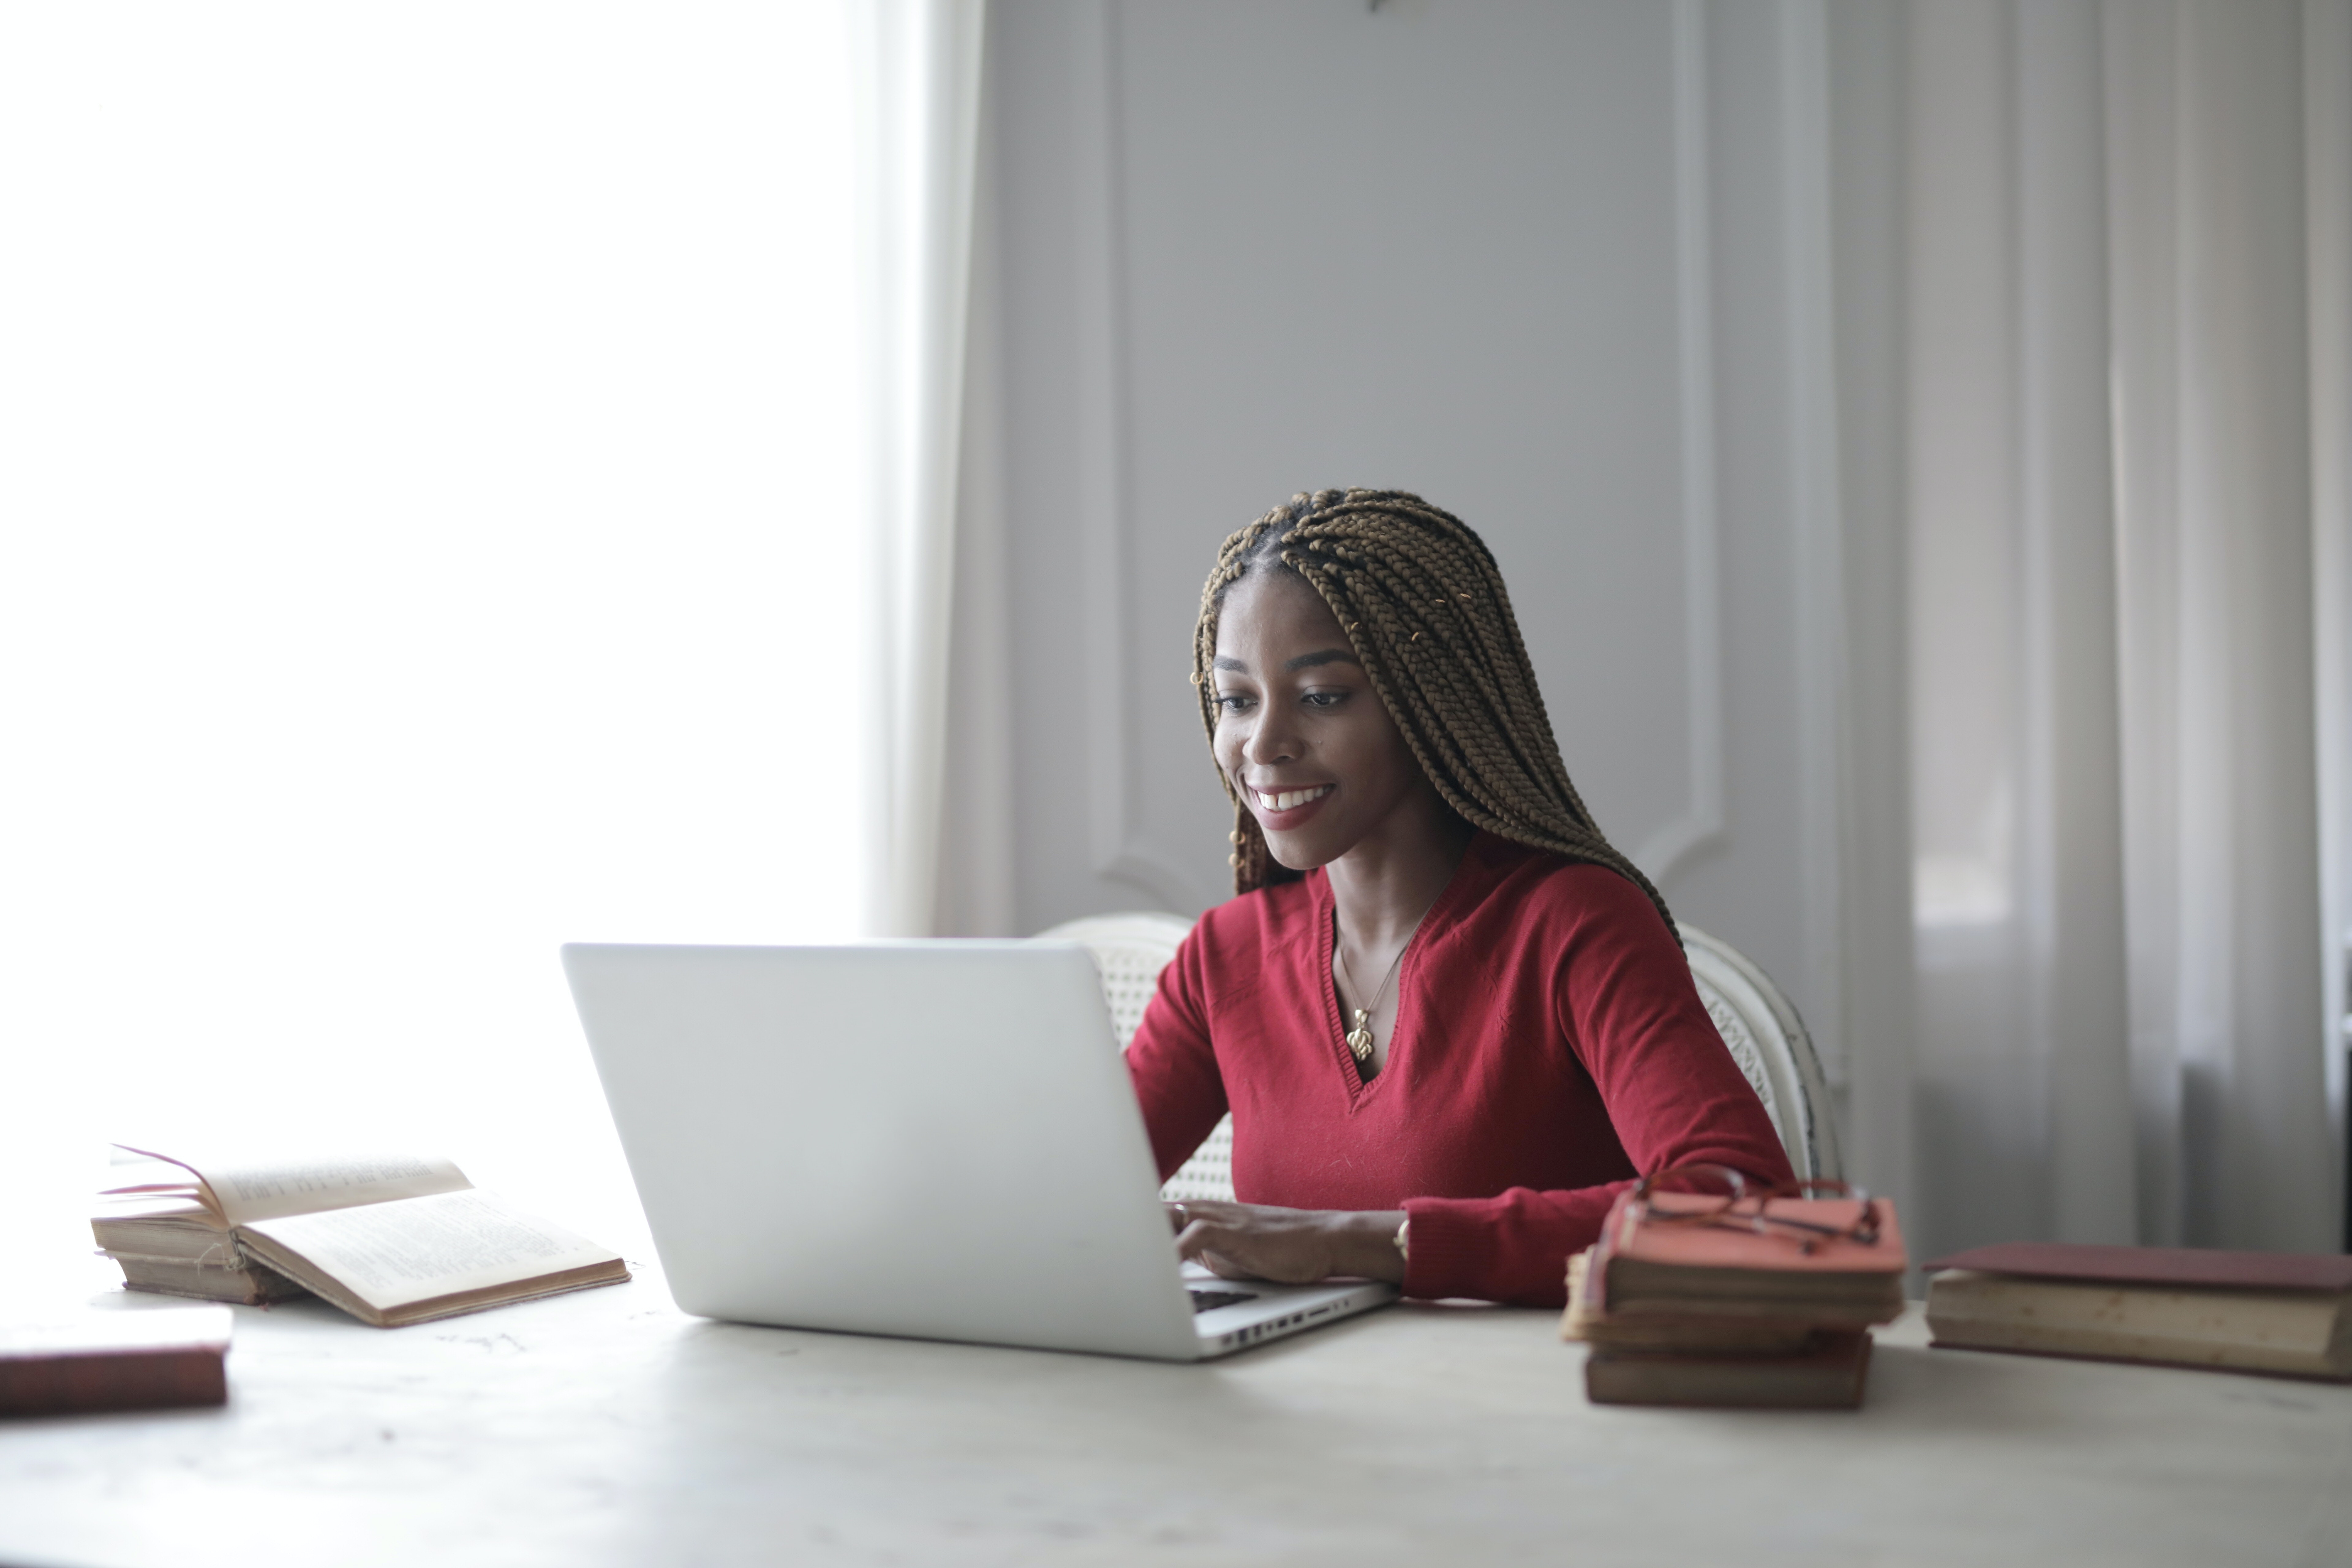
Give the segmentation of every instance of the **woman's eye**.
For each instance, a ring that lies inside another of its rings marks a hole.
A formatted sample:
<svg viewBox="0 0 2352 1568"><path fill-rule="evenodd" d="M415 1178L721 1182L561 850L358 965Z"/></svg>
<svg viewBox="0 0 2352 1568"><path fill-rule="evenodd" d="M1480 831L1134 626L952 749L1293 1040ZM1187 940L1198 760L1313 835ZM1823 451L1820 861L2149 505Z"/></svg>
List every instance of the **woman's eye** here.
<svg viewBox="0 0 2352 1568"><path fill-rule="evenodd" d="M1252 700L1244 694L1221 694L1214 700L1219 710L1228 712L1240 712L1245 710Z"/></svg>
<svg viewBox="0 0 2352 1568"><path fill-rule="evenodd" d="M1348 694L1340 691L1310 691L1303 695L1302 700L1308 706L1319 709L1327 709L1338 706L1346 700Z"/></svg>

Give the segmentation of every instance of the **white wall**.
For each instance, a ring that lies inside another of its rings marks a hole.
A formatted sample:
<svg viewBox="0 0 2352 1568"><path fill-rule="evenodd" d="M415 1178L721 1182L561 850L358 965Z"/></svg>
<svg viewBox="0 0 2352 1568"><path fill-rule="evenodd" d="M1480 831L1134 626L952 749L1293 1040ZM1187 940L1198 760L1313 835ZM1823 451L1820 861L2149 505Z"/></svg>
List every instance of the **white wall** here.
<svg viewBox="0 0 2352 1568"><path fill-rule="evenodd" d="M1459 513L1489 540L1504 566L1571 772L1607 831L1655 877L1679 914L1748 951L1793 994L1833 1065L1845 1070L1841 934L1875 898L1905 923L1907 889L1854 891L1847 665L1878 656L1848 637L1831 304L1826 36L1821 5L1389 0L999 0L992 10L981 267L948 881L950 929L1031 931L1087 911L1156 907L1192 912L1227 895L1227 816L1184 676L1200 584L1222 537L1297 490L1337 484L1409 488ZM1902 1141L1893 1128L1857 1162L1895 1174Z"/></svg>

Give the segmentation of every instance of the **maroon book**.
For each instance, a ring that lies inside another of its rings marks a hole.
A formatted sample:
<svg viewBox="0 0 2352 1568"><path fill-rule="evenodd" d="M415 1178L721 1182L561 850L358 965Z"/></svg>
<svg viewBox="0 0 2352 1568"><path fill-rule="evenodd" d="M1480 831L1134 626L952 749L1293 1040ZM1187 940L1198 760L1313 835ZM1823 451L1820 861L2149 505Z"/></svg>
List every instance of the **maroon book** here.
<svg viewBox="0 0 2352 1568"><path fill-rule="evenodd" d="M219 1405L226 1401L226 1359L233 1318L226 1307L168 1310L88 1311L75 1318L0 1327L0 1416Z"/></svg>
<svg viewBox="0 0 2352 1568"><path fill-rule="evenodd" d="M2352 1292L2352 1256L2019 1241L1973 1248L1927 1262L1926 1270L1964 1269L2071 1282L2186 1289L2234 1289Z"/></svg>

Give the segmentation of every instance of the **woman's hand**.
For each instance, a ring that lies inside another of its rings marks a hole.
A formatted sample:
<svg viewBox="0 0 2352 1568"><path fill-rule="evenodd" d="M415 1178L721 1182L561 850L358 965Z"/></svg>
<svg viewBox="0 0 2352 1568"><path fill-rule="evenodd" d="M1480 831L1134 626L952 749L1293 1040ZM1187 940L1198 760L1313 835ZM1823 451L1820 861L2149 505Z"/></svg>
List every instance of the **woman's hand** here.
<svg viewBox="0 0 2352 1568"><path fill-rule="evenodd" d="M1221 1277L1292 1284L1310 1283L1335 1276L1351 1276L1402 1283L1405 1261L1393 1241L1406 1216L1403 1212L1318 1211L1205 1200L1167 1205L1181 1258L1199 1261Z"/></svg>

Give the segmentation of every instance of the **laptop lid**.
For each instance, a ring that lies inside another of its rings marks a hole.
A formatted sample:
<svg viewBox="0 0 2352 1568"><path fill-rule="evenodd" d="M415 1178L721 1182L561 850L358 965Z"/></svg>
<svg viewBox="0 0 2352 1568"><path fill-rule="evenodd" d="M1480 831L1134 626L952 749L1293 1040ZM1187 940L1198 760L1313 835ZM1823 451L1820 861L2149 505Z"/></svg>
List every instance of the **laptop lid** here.
<svg viewBox="0 0 2352 1568"><path fill-rule="evenodd" d="M835 947L681 947L568 944L564 968L672 1293L688 1312L747 1322L1181 1359L1202 1353L1157 1192L1156 1170L1091 960L1077 945L1001 941L923 941Z"/></svg>

